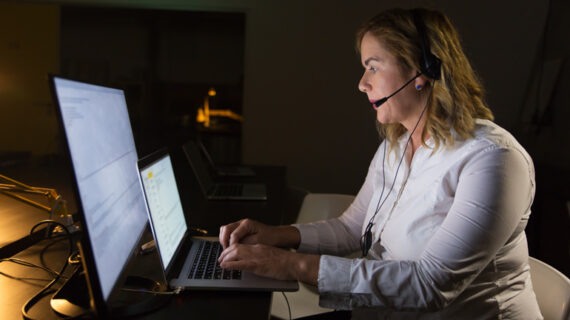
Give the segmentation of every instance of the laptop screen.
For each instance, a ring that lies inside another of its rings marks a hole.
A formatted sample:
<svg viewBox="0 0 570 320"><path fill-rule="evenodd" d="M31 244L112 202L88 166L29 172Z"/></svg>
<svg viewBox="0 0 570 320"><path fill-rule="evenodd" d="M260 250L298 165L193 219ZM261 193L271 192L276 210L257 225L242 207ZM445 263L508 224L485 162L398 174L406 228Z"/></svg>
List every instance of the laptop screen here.
<svg viewBox="0 0 570 320"><path fill-rule="evenodd" d="M187 227L181 202L170 157L168 154L164 154L154 161L140 167L141 180L145 193L148 206L152 229L159 252L165 269L168 269L177 250L187 230Z"/></svg>
<svg viewBox="0 0 570 320"><path fill-rule="evenodd" d="M138 180L137 155L123 90L99 86L51 76L52 85L64 129L79 196L78 204L82 208L84 233L88 235L89 243L81 248L89 248L89 256L88 273L93 273L89 268L93 263L97 273L90 278L97 278L104 300L107 300L147 224L146 208L142 191Z"/></svg>

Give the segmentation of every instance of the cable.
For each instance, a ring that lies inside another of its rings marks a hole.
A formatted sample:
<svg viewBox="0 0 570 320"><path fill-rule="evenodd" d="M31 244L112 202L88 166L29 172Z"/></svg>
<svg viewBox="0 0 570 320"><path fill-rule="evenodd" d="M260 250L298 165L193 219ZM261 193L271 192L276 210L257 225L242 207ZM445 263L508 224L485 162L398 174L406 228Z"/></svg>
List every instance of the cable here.
<svg viewBox="0 0 570 320"><path fill-rule="evenodd" d="M374 225L374 220L376 216L388 198L392 191L398 175L400 167L405 157L406 151L409 144L427 108L433 92L433 88L432 88L427 99L424 107L413 129L408 138L400 160L399 161L390 190L388 192L383 201L382 196L384 192L385 181L384 172L384 166L386 151L386 142L384 145L384 154L382 170L383 170L383 185L381 194L377 204L376 209L369 221L364 233L361 237L360 244L361 245L362 257L366 257L371 246L372 242L372 228ZM383 231L386 223L385 223L379 233L379 239ZM390 219L392 212L391 210L386 222Z"/></svg>
<svg viewBox="0 0 570 320"><path fill-rule="evenodd" d="M147 294L160 295L177 295L181 293L182 291L182 287L178 287L174 290L170 291L156 291L152 290L136 289L125 288L121 288L121 291L130 292L143 293Z"/></svg>
<svg viewBox="0 0 570 320"><path fill-rule="evenodd" d="M3 262L9 262L13 263L27 267L41 269L47 272L53 277L59 276L62 278L67 279L67 277L47 267L43 259L43 255L48 247L56 243L64 237L68 237L68 235L58 235L60 236L50 237L54 241L43 248L40 254L40 259L43 265L36 264L22 259L16 258L8 258L0 259L0 263ZM31 284L33 283L28 281L51 281L51 279L36 278L26 277L17 277L0 271L0 274L11 279L22 281L26 281ZM36 228L38 226L33 226Z"/></svg>
<svg viewBox="0 0 570 320"><path fill-rule="evenodd" d="M48 263L45 260L45 255L48 250L48 249L57 244L62 240L64 240L69 236L65 235L61 235L57 236L48 238L52 241L43 247L39 255L41 264L42 266L47 267ZM62 278L67 279L68 279L66 276L62 275Z"/></svg>
<svg viewBox="0 0 570 320"><path fill-rule="evenodd" d="M58 282L61 277L64 273L66 269L69 264L69 257L71 257L73 253L73 243L71 238L71 234L66 226L56 221L50 220L43 220L38 223L31 228L30 234L33 234L34 230L39 226L45 224L53 224L61 227L66 233L68 237L69 243L69 253L62 268L55 278L37 293L32 297L23 305L21 310L23 318L27 320L36 320L28 314L28 310L39 301L43 297L54 292L54 290L50 290L53 285Z"/></svg>
<svg viewBox="0 0 570 320"><path fill-rule="evenodd" d="M7 258L5 259L0 259L0 263L3 262L10 262L24 266L28 267L41 269L47 272L53 277L61 276L57 272L46 267L35 264L21 259L15 258ZM9 277L13 279L17 279L18 278L7 275ZM48 279L33 279L36 280L42 280L49 281Z"/></svg>
<svg viewBox="0 0 570 320"><path fill-rule="evenodd" d="M292 318L291 310L289 302L287 297L284 291L280 292L282 293L284 297L287 304L289 317L289 320L293 319Z"/></svg>
<svg viewBox="0 0 570 320"><path fill-rule="evenodd" d="M60 278L60 276L57 276L41 290L24 304L21 311L24 319L29 320L36 320L28 314L28 310L42 298L46 295L53 293L56 290L49 290ZM66 258L64 265L61 269L60 274L64 272L68 265L68 262Z"/></svg>
<svg viewBox="0 0 570 320"><path fill-rule="evenodd" d="M50 281L50 279L34 278L17 277L0 271L0 275L4 276L11 279L28 283L36 285L35 284L30 281Z"/></svg>
<svg viewBox="0 0 570 320"><path fill-rule="evenodd" d="M10 262L24 266L28 267L41 269L49 273L53 277L59 276L65 278L65 276L59 274L55 271L47 267L43 261L43 255L46 249L50 246L54 244L63 237L69 237L67 235L63 235L50 238L56 240L43 248L40 254L43 265L38 265L22 259L16 258L8 258L0 259L0 263L3 262ZM33 280L50 281L49 279L29 278L25 278L15 277L2 272L0 272L3 275L12 279L19 280ZM32 227L37 229L37 226Z"/></svg>
<svg viewBox="0 0 570 320"><path fill-rule="evenodd" d="M69 264L80 264L81 262L81 258L80 253L77 249L73 254L68 257L68 260Z"/></svg>
<svg viewBox="0 0 570 320"><path fill-rule="evenodd" d="M71 234L68 229L65 225L59 222L52 220L42 220L33 226L30 231L30 235L32 235L37 227L44 224L52 224L56 225L60 227L64 230L69 241L69 255L73 254L72 253L73 247L73 242L71 236ZM50 238L51 234L46 234L46 238Z"/></svg>
<svg viewBox="0 0 570 320"><path fill-rule="evenodd" d="M205 236L206 235L208 235L208 231L206 229L197 227L189 227L189 230Z"/></svg>

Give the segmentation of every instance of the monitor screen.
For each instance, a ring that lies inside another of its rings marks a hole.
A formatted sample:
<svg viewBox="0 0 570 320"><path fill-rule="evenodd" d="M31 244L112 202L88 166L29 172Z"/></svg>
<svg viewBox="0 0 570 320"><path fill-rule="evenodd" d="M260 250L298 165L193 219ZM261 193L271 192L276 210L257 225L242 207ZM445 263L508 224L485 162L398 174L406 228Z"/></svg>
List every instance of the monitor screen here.
<svg viewBox="0 0 570 320"><path fill-rule="evenodd" d="M93 262L103 300L107 300L143 232L147 222L147 214L145 202L138 178L137 155L124 94L122 90L111 88L55 77L51 77L55 96L59 109L74 172L79 199L78 204L82 212L83 231L88 237L90 258ZM89 276L94 270L87 270L90 281L95 277Z"/></svg>

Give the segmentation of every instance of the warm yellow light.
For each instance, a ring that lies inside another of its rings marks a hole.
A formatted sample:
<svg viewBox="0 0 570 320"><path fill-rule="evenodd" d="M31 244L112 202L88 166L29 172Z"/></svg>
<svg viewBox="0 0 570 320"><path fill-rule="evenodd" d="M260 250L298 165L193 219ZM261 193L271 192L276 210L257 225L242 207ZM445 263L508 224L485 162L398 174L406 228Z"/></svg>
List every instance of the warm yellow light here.
<svg viewBox="0 0 570 320"><path fill-rule="evenodd" d="M236 113L231 110L227 109L219 110L221 109L210 109L210 102L209 97L212 97L216 95L216 92L214 88L210 88L208 92L208 96L205 97L203 107L197 109L196 123L202 123L204 127L210 127L210 117L223 117L232 119L238 121L243 121L243 117Z"/></svg>
<svg viewBox="0 0 570 320"><path fill-rule="evenodd" d="M243 117L240 115L230 110L224 109L225 110L216 109L214 110L210 110L210 116L214 116L225 117L235 120L239 121L243 121Z"/></svg>
<svg viewBox="0 0 570 320"><path fill-rule="evenodd" d="M209 99L210 98L206 97L204 99L204 120L205 118L204 125L205 127L209 127L210 125L210 114L209 103Z"/></svg>
<svg viewBox="0 0 570 320"><path fill-rule="evenodd" d="M198 123L204 123L206 121L204 111L201 107L200 109L199 107L197 115L196 120Z"/></svg>

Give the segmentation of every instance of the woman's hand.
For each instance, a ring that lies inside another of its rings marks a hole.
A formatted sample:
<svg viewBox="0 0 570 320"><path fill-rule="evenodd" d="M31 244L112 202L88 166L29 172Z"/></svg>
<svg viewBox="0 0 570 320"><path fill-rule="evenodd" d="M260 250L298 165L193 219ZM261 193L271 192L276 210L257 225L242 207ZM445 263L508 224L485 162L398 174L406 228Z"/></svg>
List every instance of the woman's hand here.
<svg viewBox="0 0 570 320"><path fill-rule="evenodd" d="M248 244L262 244L280 247L297 247L300 242L300 234L296 228L289 226L269 226L251 219L245 219L225 225L220 228L219 240L223 248L226 249L232 245L239 243Z"/></svg>
<svg viewBox="0 0 570 320"><path fill-rule="evenodd" d="M231 245L220 254L219 261L221 267L227 269L235 269L248 271L261 276L283 280L297 280L316 285L317 281L320 258L320 256L316 255L299 254L291 251L261 244L252 245L236 243Z"/></svg>

